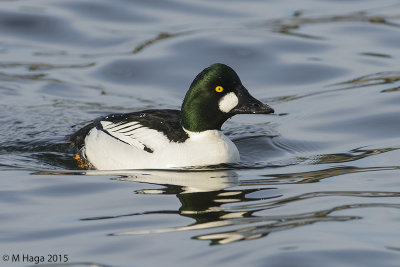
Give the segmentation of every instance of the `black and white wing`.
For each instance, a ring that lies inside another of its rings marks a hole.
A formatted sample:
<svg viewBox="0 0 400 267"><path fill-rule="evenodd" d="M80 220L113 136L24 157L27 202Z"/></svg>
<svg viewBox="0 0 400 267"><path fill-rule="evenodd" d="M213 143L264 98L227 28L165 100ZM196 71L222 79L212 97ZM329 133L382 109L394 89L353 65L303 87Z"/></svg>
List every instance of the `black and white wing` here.
<svg viewBox="0 0 400 267"><path fill-rule="evenodd" d="M67 138L76 148L81 149L84 145L84 141L86 137L93 128L104 132L119 141L125 143L138 149L151 153L158 147L170 142L184 142L188 137L187 133L182 128L180 122L180 111L176 110L144 110L146 111L122 114L114 114L99 118Z"/></svg>
<svg viewBox="0 0 400 267"><path fill-rule="evenodd" d="M163 142L167 142L160 132L146 127L135 121L131 122L126 122L124 121L115 123L107 120L103 120L99 122L101 126L101 130L120 141L125 143L138 149L143 150L150 153L153 153L153 149L149 147L157 146L153 139L157 138L160 144L160 137Z"/></svg>

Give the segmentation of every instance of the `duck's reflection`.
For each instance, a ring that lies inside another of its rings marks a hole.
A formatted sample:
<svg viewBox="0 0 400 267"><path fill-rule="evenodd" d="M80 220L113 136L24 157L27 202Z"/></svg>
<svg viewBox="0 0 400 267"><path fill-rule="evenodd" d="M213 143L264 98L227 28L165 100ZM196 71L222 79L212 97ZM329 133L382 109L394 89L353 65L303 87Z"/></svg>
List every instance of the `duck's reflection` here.
<svg viewBox="0 0 400 267"><path fill-rule="evenodd" d="M151 211L113 216L109 216L86 218L81 220L93 220L112 219L123 217L148 214L175 213L194 219L195 222L187 226L162 229L156 229L114 233L110 235L127 235L153 233L213 228L231 225L239 225L245 223L244 221L240 223L233 220L236 218L243 218L251 216L252 211L235 211L223 206L237 202L243 203L247 202L246 195L259 190L250 188L246 189L238 189L238 175L233 171L135 171L115 172L106 172L102 171L101 174L109 174L118 175L118 178L111 178L117 180L162 185L164 188L156 189L140 189L135 193L144 194L161 194L176 195L181 202L181 206L176 212L170 211ZM96 170L90 174L97 174ZM216 238L211 240L218 242Z"/></svg>
<svg viewBox="0 0 400 267"><path fill-rule="evenodd" d="M163 185L164 189L143 189L136 192L143 194L175 194L181 203L178 213L183 216L193 218L195 222L187 226L152 230L117 233L113 235L123 235L130 234L164 232L212 228L225 226L233 224L226 218L241 217L244 215L240 212L228 212L221 206L228 203L241 202L245 199L245 194L255 191L250 189L245 192L242 190L232 189L239 183L237 174L232 171L192 171L188 172L162 171L152 171L152 172L132 174L116 179L126 181L142 182L154 184Z"/></svg>
<svg viewBox="0 0 400 267"><path fill-rule="evenodd" d="M164 170L166 171L156 170L142 171L132 170L134 171L124 172L120 178L113 178L117 180L163 185L167 187L166 191L159 192L159 190L154 191L150 189L148 190L141 190L140 193L150 194L157 193L173 194L174 193L184 194L206 192L212 192L221 190L232 187L238 184L238 175L232 171L183 171L185 170L178 171L170 170L172 171Z"/></svg>
<svg viewBox="0 0 400 267"><path fill-rule="evenodd" d="M288 203L304 199L304 196L293 197L284 199L278 189L268 187L260 188L260 186L253 187L248 185L240 184L237 173L231 171L131 171L118 174L119 178L111 178L117 180L162 185L162 189L140 189L135 193L146 194L161 194L176 195L182 206L176 210L159 210L113 216L86 218L81 220L93 220L114 219L122 217L147 215L152 214L177 214L194 219L195 222L188 225L166 228L110 233L114 236L158 233L202 229L207 232L192 237L201 240L208 240L213 244L224 244L244 240L248 240L263 237L274 231L280 231L321 221L342 221L356 219L356 217L346 216L333 216L329 214L337 210L346 209L348 207L338 207L326 210L285 216L265 216L259 215L269 209L275 208Z"/></svg>

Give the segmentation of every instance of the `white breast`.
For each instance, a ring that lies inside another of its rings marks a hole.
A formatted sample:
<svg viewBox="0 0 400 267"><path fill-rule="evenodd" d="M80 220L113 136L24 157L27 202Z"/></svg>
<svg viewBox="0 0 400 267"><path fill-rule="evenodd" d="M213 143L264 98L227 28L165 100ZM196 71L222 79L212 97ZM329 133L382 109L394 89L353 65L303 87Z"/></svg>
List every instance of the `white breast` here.
<svg viewBox="0 0 400 267"><path fill-rule="evenodd" d="M117 136L113 133L119 140L100 130L93 128L86 137L84 152L90 163L96 168L102 170L133 169L159 169L183 167L212 165L216 164L238 162L240 158L237 148L230 139L225 136L221 131L213 130L205 131L200 133L188 132L189 138L183 143L170 142L162 133L152 129L142 127L135 131L135 136L130 139L126 136ZM144 145L152 149L153 154L142 149ZM132 125L129 127L137 127L137 125Z"/></svg>

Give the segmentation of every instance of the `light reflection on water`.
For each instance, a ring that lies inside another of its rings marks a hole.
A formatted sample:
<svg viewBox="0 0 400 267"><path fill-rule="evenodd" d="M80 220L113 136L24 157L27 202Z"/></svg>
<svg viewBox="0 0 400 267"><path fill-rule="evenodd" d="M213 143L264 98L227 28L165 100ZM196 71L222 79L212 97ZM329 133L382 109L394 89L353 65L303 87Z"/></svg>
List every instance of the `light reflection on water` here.
<svg viewBox="0 0 400 267"><path fill-rule="evenodd" d="M272 265L321 266L358 265L393 266L400 260L399 223L400 94L399 52L400 6L396 1L290 1L270 2L256 1L218 2L112 1L39 1L7 1L0 4L0 200L2 209L0 246L2 253L28 253L39 255L53 252L69 254L73 265L125 266L157 264L161 261L197 265L240 265L265 266L266 261ZM236 164L181 171L155 171L103 172L79 170L72 157L74 153L63 138L97 116L153 108L179 108L182 98L195 75L203 68L215 62L223 62L236 69L245 86L258 98L270 104L276 111L275 115L238 116L227 122L223 129L239 148L242 161Z"/></svg>

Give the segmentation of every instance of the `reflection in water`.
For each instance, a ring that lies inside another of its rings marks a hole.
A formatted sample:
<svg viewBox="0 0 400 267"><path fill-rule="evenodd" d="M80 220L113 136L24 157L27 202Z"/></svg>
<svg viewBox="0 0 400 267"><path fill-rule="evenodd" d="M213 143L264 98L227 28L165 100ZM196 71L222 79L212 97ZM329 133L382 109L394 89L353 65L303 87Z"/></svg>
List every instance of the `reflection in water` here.
<svg viewBox="0 0 400 267"><path fill-rule="evenodd" d="M180 35L181 34L160 33L154 38L146 41L136 47L135 48L132 52L134 54L138 53L139 52L150 45L151 45L159 41L161 41L170 38Z"/></svg>
<svg viewBox="0 0 400 267"><path fill-rule="evenodd" d="M354 88L370 86L375 86L385 84L392 84L400 81L400 72L392 71L388 72L381 72L364 76L358 77L349 81L347 81L337 84L338 85L346 85L350 86L347 88Z"/></svg>
<svg viewBox="0 0 400 267"><path fill-rule="evenodd" d="M120 175L121 177L112 179L123 181L138 182L163 185L167 187L166 191L157 189L155 194L184 193L208 192L222 190L234 186L238 184L238 177L236 173L232 171L212 171L200 170L196 171L186 170L127 170L123 171L90 171L86 174L93 175L100 174L104 175L105 174ZM143 190L137 193L152 194L153 190ZM179 187L179 191L174 191L175 189L168 189L169 186Z"/></svg>
<svg viewBox="0 0 400 267"><path fill-rule="evenodd" d="M391 85L392 87L381 90L382 93L396 92L400 91L400 87L399 83L400 79L400 72L396 71L389 71L387 72L380 72L362 76L346 81L330 85L326 88L330 88L335 87L332 89L322 90L310 93L295 95L287 95L276 97L273 99L269 99L269 103L275 104L294 101L300 99L314 96L324 94L328 94L333 92L350 90L359 88L376 86L383 85ZM371 53L362 53L365 55L371 56ZM285 114L279 114L282 115L287 115Z"/></svg>
<svg viewBox="0 0 400 267"><path fill-rule="evenodd" d="M341 163L359 160L367 157L377 155L388 152L394 151L400 149L398 148L387 148L369 149L365 149L357 148L359 149L354 149L347 153L333 154L329 154L318 156L315 160L315 164Z"/></svg>
<svg viewBox="0 0 400 267"><path fill-rule="evenodd" d="M115 236L139 234L148 234L189 230L210 229L221 227L234 226L238 226L253 222L252 215L253 211L238 210L238 211L228 210L222 205L236 203L242 203L256 200L255 198L247 198L246 196L261 189L237 189L232 187L238 185L237 174L232 171L198 171L194 172L190 171L177 172L171 171L145 171L141 173L136 172L124 173L124 176L116 179L123 181L141 182L164 185L165 189L146 189L137 191L136 193L145 194L175 194L181 202L181 206L176 213L186 217L193 218L195 222L187 226L162 229L156 229L115 233L111 234ZM214 243L226 243L243 239L250 239L250 235L243 233L243 230L239 229L231 231L233 236L240 235L244 237L240 238L214 238L207 238L208 234L204 236L196 236L197 239L209 239ZM86 218L82 220L110 219L120 217L158 213L159 214L171 213L171 211L158 211L136 214L126 214L117 216L96 218ZM265 200L276 198L280 196L274 192L274 188L265 188L262 190L272 190L271 194L257 200Z"/></svg>
<svg viewBox="0 0 400 267"><path fill-rule="evenodd" d="M262 179L246 180L241 183L243 185L265 185L288 184L314 183L322 181L324 179L331 178L342 175L354 173L369 172L381 171L392 170L399 170L400 167L396 166L390 167L369 167L363 168L351 166L344 166L340 167L335 167L329 168L313 171L302 172L281 174L279 173L275 174L261 175L269 178Z"/></svg>
<svg viewBox="0 0 400 267"><path fill-rule="evenodd" d="M400 25L396 23L390 22L390 19L395 19L399 17L397 16L390 17L390 16L383 17L369 14L365 11L361 11L353 13L347 15L339 14L341 15L325 16L317 17L304 15L302 11L297 11L293 13L292 17L288 17L283 19L279 19L269 20L265 22L260 26L265 27L271 27L274 31L282 34L286 34L296 36L296 37L320 40L325 39L322 37L298 32L299 28L305 25L314 24L318 24L318 25L327 23L348 22L365 22L369 23L380 24L392 27L400 27Z"/></svg>
<svg viewBox="0 0 400 267"><path fill-rule="evenodd" d="M145 171L132 171L121 173L111 171L111 174L118 174L122 177L112 179L123 181L157 184L165 186L161 189L142 189L135 192L139 194L145 194L176 195L182 206L177 210L159 210L113 216L108 216L85 218L81 220L96 220L117 219L121 217L139 216L155 214L176 214L194 219L194 223L184 226L111 233L111 236L164 233L169 232L193 230L202 230L207 232L192 237L199 240L208 240L213 244L222 244L264 237L270 233L312 224L318 222L344 221L362 219L358 216L346 215L332 215L335 212L344 210L375 207L400 208L397 204L356 203L327 208L314 211L285 215L279 215L263 216L258 213L268 213L268 210L316 198L337 196L342 197L400 197L400 193L394 192L354 191L334 191L305 193L285 198L276 187L260 187L269 179L239 182L235 171ZM327 169L325 175L323 171L318 172L286 174L286 177L277 178L308 183L330 176L359 171L365 171L345 168L341 170ZM95 171L88 174L98 174ZM314 175L315 179L310 178Z"/></svg>
<svg viewBox="0 0 400 267"><path fill-rule="evenodd" d="M349 216L331 215L331 213L342 210L363 208L380 207L396 208L399 209L400 205L392 204L375 204L364 204L344 205L333 208L309 213L299 214L288 216L253 216L239 220L237 220L242 222L235 225L246 223L246 224L253 223L261 223L261 225L246 227L234 230L196 236L195 238L203 240L210 240L214 244L224 244L244 240L248 240L263 237L273 232L291 229L296 227L309 225L318 222L348 221L351 220L361 219L361 217L355 216ZM294 201L301 200L301 198L299 198Z"/></svg>

